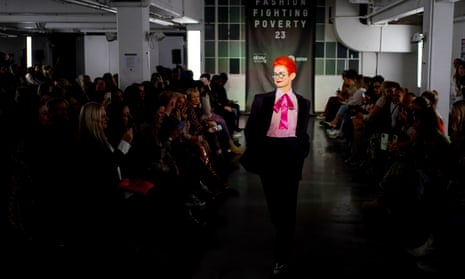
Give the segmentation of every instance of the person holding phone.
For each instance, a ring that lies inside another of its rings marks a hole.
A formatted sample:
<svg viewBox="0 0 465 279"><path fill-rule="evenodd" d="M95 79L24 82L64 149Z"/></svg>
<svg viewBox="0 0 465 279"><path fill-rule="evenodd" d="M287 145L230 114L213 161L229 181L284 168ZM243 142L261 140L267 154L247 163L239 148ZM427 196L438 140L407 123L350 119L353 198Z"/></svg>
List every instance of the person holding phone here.
<svg viewBox="0 0 465 279"><path fill-rule="evenodd" d="M274 60L272 77L276 87L273 91L255 95L249 116L246 123L244 131L246 145L246 149L240 161L247 171L258 174L260 177L275 234L275 249L273 269L273 277L286 273L292 252L295 232L297 197L299 183L301 179L304 160L309 155L310 141L307 129L310 116L310 101L294 91L293 82L297 75L296 62L288 56L279 56Z"/></svg>

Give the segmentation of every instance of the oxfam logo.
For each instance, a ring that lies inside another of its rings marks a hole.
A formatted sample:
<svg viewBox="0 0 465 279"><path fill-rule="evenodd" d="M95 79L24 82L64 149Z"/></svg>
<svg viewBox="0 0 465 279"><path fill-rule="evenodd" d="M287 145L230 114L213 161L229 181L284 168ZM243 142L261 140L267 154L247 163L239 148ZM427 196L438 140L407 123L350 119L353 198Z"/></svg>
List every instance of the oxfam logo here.
<svg viewBox="0 0 465 279"><path fill-rule="evenodd" d="M267 62L266 55L262 54L256 54L252 56L253 60L253 63L259 64L262 63L266 64Z"/></svg>

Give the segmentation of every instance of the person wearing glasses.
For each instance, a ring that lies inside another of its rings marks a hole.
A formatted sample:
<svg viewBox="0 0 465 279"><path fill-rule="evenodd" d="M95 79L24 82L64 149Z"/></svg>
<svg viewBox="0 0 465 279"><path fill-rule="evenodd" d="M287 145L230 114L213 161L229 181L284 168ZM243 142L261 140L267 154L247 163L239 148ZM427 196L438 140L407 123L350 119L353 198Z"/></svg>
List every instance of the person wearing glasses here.
<svg viewBox="0 0 465 279"><path fill-rule="evenodd" d="M310 115L310 101L295 92L292 85L297 74L296 63L289 56L278 56L273 63L273 79L276 89L270 92L255 95L249 116L246 123L244 131L246 149L240 160L243 167L248 171L259 175L260 177L275 234L275 249L273 269L273 276L280 276L288 270L288 265L292 254L295 230L298 187L301 179L304 160L309 153L310 145L310 139L307 131Z"/></svg>

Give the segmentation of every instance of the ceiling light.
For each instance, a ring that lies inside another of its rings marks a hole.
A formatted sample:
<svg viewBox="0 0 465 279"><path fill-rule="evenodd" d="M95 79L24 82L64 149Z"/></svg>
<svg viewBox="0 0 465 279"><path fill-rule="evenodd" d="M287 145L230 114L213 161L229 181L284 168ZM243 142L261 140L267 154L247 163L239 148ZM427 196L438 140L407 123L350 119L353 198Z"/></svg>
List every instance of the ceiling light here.
<svg viewBox="0 0 465 279"><path fill-rule="evenodd" d="M151 18L148 20L152 23L153 23L165 26L170 26L175 25L171 22L155 18Z"/></svg>
<svg viewBox="0 0 465 279"><path fill-rule="evenodd" d="M201 23L199 21L189 17L185 16L181 17L172 19L172 21L181 24L197 24Z"/></svg>

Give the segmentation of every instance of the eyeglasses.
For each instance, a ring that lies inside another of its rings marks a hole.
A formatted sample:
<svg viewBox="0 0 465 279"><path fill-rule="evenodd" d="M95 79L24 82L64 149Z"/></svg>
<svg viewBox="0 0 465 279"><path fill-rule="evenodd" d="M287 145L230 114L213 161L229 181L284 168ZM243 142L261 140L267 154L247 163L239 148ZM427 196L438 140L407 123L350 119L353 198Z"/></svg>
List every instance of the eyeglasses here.
<svg viewBox="0 0 465 279"><path fill-rule="evenodd" d="M287 73L283 72L279 72L277 73L273 73L272 76L274 78L279 78L281 79L287 76Z"/></svg>

